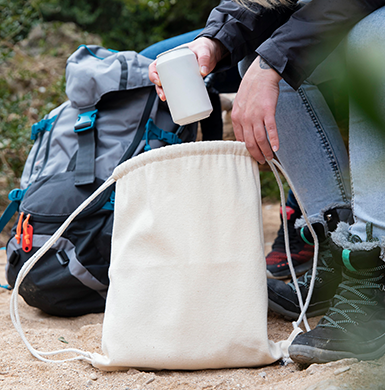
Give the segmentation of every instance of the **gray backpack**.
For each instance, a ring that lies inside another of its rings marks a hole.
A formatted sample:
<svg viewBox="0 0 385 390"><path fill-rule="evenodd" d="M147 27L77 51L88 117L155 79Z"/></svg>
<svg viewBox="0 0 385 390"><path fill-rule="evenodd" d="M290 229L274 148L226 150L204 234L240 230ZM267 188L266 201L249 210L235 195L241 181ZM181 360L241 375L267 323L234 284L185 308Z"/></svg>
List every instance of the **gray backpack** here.
<svg viewBox="0 0 385 390"><path fill-rule="evenodd" d="M30 256L46 243L57 229L75 209L109 177L116 166L122 162L145 151L170 144L195 141L197 128L196 124L180 127L173 123L166 103L160 101L148 76L148 67L150 60L132 51L116 52L101 47L81 45L68 59L66 69L66 92L69 100L55 109L39 122L32 126L32 137L35 141L27 159L21 179L21 188L11 192L9 197L12 202L0 220L0 231L17 209L19 214L6 248L8 262L6 268L8 283L13 286L19 271ZM91 203L75 220L63 235L32 269L20 287L20 293L28 304L39 308L47 313L62 316L73 316L103 311L109 282L108 275L114 204L114 188L110 189Z"/></svg>

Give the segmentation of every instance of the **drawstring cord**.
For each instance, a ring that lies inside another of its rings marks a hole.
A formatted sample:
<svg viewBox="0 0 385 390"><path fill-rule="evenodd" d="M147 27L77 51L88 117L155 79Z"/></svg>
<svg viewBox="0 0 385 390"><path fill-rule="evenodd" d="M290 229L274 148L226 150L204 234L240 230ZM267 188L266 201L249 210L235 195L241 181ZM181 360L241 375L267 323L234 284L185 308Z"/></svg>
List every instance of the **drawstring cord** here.
<svg viewBox="0 0 385 390"><path fill-rule="evenodd" d="M305 304L304 303L301 295L291 257L289 242L285 196L282 181L275 166L277 166L287 181L295 196L303 216L312 236L314 243L314 248L313 269L316 270L319 250L319 243L315 232L308 218L303 206L293 185L287 174L281 165L276 160L272 159L273 160L267 161L277 181L280 191L284 232L285 242L285 248L287 256L289 268L296 291L301 310L300 316L297 321L292 322L295 331L303 320L306 331L310 331L311 330L307 320L306 313L309 306L314 288L316 272L312 273L309 289L306 299Z"/></svg>
<svg viewBox="0 0 385 390"><path fill-rule="evenodd" d="M10 301L10 312L12 323L30 352L34 356L40 360L46 362L60 363L75 360L85 360L92 364L91 354L77 349L71 348L49 352L45 352L39 351L33 348L26 338L21 325L18 307L18 293L20 285L25 277L36 263L50 248L58 240L76 216L82 212L95 198L116 181L112 176L102 185L88 198L73 212L55 233L22 267L17 277ZM61 360L52 360L43 357L64 353L75 353L79 355L72 358Z"/></svg>

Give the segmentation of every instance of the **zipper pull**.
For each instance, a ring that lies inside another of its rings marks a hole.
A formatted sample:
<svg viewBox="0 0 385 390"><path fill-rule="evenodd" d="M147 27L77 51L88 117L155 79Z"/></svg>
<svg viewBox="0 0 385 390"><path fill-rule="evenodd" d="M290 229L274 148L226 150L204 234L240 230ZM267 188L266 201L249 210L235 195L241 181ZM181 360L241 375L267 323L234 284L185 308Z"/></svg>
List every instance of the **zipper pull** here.
<svg viewBox="0 0 385 390"><path fill-rule="evenodd" d="M30 214L28 214L24 222L23 223L23 233L22 248L26 253L30 251L32 248L33 233L33 229L32 225L29 224Z"/></svg>
<svg viewBox="0 0 385 390"><path fill-rule="evenodd" d="M20 244L21 239L22 227L22 222L23 220L24 214L25 213L21 212L19 217L18 224L17 223L15 238L17 242L17 244Z"/></svg>

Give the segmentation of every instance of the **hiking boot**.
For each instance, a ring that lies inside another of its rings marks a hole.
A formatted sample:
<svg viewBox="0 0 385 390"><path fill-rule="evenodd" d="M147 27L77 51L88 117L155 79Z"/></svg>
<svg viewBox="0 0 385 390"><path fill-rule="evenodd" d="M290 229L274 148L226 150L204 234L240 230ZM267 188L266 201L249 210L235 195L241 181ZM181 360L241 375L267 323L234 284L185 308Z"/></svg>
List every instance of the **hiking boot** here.
<svg viewBox="0 0 385 390"><path fill-rule="evenodd" d="M301 211L287 206L286 209L288 226L288 230L290 249L293 264L296 275L301 275L311 268L314 250L312 245L307 244L299 237L295 228L295 221L302 216ZM266 256L267 272L267 277L274 279L286 279L291 276L286 253L282 214L282 207L280 212L281 224L276 238L272 246L272 251Z"/></svg>
<svg viewBox="0 0 385 390"><path fill-rule="evenodd" d="M332 235L333 241L338 243L338 245L332 243L331 248L333 256L342 268L342 281L339 285L330 308L314 329L307 333L301 334L296 337L289 349L290 356L295 362L308 364L315 363L322 363L347 358L356 358L360 360L370 360L379 358L385 354L385 263L380 258L381 249L378 242L373 239L363 242L357 242L355 238L347 236L346 245L341 246L341 232L339 227L336 232L337 236Z"/></svg>
<svg viewBox="0 0 385 390"><path fill-rule="evenodd" d="M353 222L351 209L346 205L335 205L334 207L322 211L318 220L311 224L320 242L315 281L315 284L311 301L306 315L310 317L324 314L330 305L335 292L341 280L341 268L333 259L329 247L329 238L330 232L334 231L340 221L351 223ZM268 280L268 298L269 308L273 311L289 319L297 319L301 311L295 287L292 281L287 284L281 281ZM298 284L303 301L305 303L309 288L313 269L298 279ZM298 235L306 242L310 245L314 241L307 226L298 227L303 221L297 221L296 225Z"/></svg>
<svg viewBox="0 0 385 390"><path fill-rule="evenodd" d="M326 313L331 303L337 288L341 280L341 267L334 262L329 246L329 239L320 244L316 272L315 283L311 301L306 313L307 317L317 316ZM286 283L280 280L267 279L268 293L268 305L271 310L289 319L297 319L301 311L295 287L293 282ZM309 288L313 269L298 279L298 284L303 302L305 302Z"/></svg>

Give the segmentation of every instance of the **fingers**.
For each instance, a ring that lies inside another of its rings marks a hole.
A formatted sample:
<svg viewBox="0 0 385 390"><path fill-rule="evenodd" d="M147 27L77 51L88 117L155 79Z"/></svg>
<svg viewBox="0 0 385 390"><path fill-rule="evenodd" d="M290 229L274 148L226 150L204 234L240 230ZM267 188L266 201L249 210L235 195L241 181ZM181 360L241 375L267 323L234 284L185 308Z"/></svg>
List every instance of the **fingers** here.
<svg viewBox="0 0 385 390"><path fill-rule="evenodd" d="M279 92L279 81L281 77L272 69L260 66L259 61L254 61L244 76L241 83L233 104L232 117L234 133L238 141L244 142L252 157L262 164L274 157L274 153L279 149L279 141L275 118L275 114Z"/></svg>
<svg viewBox="0 0 385 390"><path fill-rule="evenodd" d="M220 59L222 55L222 48L220 42L214 39L210 39L205 37L201 37L188 44L188 46L195 54L197 58L200 69L201 75L204 77L208 75L215 67L217 63Z"/></svg>
<svg viewBox="0 0 385 390"><path fill-rule="evenodd" d="M269 141L273 152L277 152L279 149L279 140L278 133L276 125L275 116L266 116L264 123L265 124L265 128L269 137ZM266 154L266 158L269 160L273 157L269 158Z"/></svg>
<svg viewBox="0 0 385 390"><path fill-rule="evenodd" d="M159 76L156 69L156 60L149 65L149 71L148 69L149 77L150 81L156 85L160 87L161 85L160 81Z"/></svg>
<svg viewBox="0 0 385 390"><path fill-rule="evenodd" d="M274 155L272 150L268 139L263 121L257 121L254 123L250 123L242 118L243 119L239 119L236 112L232 117L234 133L237 140L244 143L253 158L259 162L260 164L264 164L266 159L271 160Z"/></svg>
<svg viewBox="0 0 385 390"><path fill-rule="evenodd" d="M164 91L161 85L160 79L158 73L156 69L156 60L149 65L149 71L148 69L149 74L149 78L151 82L155 84L156 91L159 97L162 101L165 101L166 99Z"/></svg>
<svg viewBox="0 0 385 390"><path fill-rule="evenodd" d="M206 76L213 70L221 56L221 44L217 41L209 38L201 37L188 44L188 46L195 54L197 58L201 73L202 77ZM159 97L164 102L166 99L160 80L158 73L156 69L156 60L149 65L149 77L150 81L156 85L156 90Z"/></svg>

